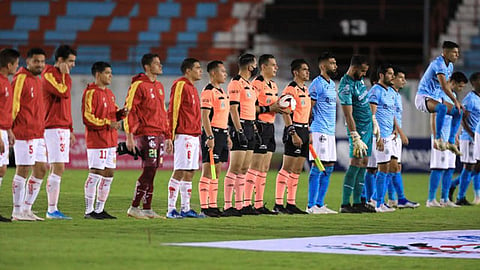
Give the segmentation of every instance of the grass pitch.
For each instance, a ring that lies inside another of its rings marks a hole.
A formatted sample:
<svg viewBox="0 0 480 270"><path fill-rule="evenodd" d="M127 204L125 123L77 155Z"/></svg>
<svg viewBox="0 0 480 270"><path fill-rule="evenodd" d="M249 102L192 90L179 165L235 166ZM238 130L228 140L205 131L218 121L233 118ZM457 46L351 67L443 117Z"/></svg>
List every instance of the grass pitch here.
<svg viewBox="0 0 480 270"><path fill-rule="evenodd" d="M428 209L424 206L428 188L428 176L424 174L404 174L406 194L409 199L421 202L422 206L416 210L407 209L385 214L280 216L258 216L237 218L165 220L136 220L125 216L133 195L133 188L140 171L117 171L106 206L108 213L118 216L118 220L84 220L83 215L84 208L83 187L87 174L86 170L66 172L63 178L59 209L74 219L69 221L19 222L0 224L0 269L199 269L400 269L478 269L480 264L477 260L345 255L306 253L261 252L224 249L199 248L165 246L161 243L204 241L244 240L374 233L469 229L480 229L480 207L475 206L456 209ZM166 209L167 183L171 172L159 171L156 178L156 185L153 207L158 213L164 214ZM0 214L8 217L12 208L11 181L14 171L9 169L0 190ZM334 173L326 199L330 208L337 210L340 204L343 173ZM306 204L308 188L308 175L304 172L300 178L296 204L303 208ZM273 206L276 171L271 171L268 176L266 191L267 208ZM47 204L44 180L41 192L34 206L39 215L44 216ZM194 209L199 210L197 185L199 176L197 172L192 201ZM219 186L219 202L223 201L223 180ZM467 197L472 199L472 191L468 190Z"/></svg>

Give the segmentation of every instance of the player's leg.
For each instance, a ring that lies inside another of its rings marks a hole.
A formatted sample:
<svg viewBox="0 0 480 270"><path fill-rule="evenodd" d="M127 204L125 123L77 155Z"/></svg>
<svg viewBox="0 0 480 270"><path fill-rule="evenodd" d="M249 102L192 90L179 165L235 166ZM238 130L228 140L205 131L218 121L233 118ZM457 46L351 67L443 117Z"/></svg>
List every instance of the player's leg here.
<svg viewBox="0 0 480 270"><path fill-rule="evenodd" d="M94 212L104 219L117 219L113 216L108 213L108 212L104 210L105 205L109 195L111 187L114 177L114 171L116 167L116 147L106 148L107 156L105 162L105 168L103 171L102 177L98 184L97 188L97 192L96 205Z"/></svg>
<svg viewBox="0 0 480 270"><path fill-rule="evenodd" d="M100 149L87 149L87 154L89 170L89 173L84 186L84 194L86 207L85 208L85 218L94 219L102 219L94 210L95 200L97 193L97 188L98 184L102 179L105 174L105 168L107 156L108 148L104 148Z"/></svg>
<svg viewBox="0 0 480 270"><path fill-rule="evenodd" d="M302 171L307 155L308 157L308 152L303 156L295 157L292 161L289 177L287 181L287 203L285 209L292 214L307 214L307 212L303 211L297 207L296 202L296 195L298 186L299 176Z"/></svg>
<svg viewBox="0 0 480 270"><path fill-rule="evenodd" d="M218 191L219 180L218 182L218 177L220 174L224 163L228 162L229 151L228 140L228 135L225 129L224 133L220 132L214 135L216 136L215 140L214 155L215 168L217 177L216 179L211 179L208 189L209 190L208 199L208 209L209 213L213 213L215 215L220 216L224 213L219 210L217 203Z"/></svg>
<svg viewBox="0 0 480 270"><path fill-rule="evenodd" d="M474 199L473 204L477 205L480 204L480 163L477 163L475 166L475 174L473 178L473 179Z"/></svg>
<svg viewBox="0 0 480 270"><path fill-rule="evenodd" d="M244 199L242 211L242 214L246 215L250 215L259 214L255 210L252 205L252 201L253 193L255 187L258 180L257 179L262 169L266 154L266 151L263 153L256 152L256 148L251 157L251 164L246 173L245 182ZM258 146L255 147L258 148Z"/></svg>
<svg viewBox="0 0 480 270"><path fill-rule="evenodd" d="M396 173L399 167L398 160L395 156L392 156L392 158L390 162L389 170L387 180L388 206L391 207L397 207L398 205L398 196L397 196L394 184L394 180L396 176ZM394 140L394 148L396 147L396 143ZM394 152L395 154L395 149Z"/></svg>
<svg viewBox="0 0 480 270"><path fill-rule="evenodd" d="M337 213L337 212L328 208L325 203L325 198L328 188L330 182L330 178L332 173L334 169L334 165L337 158L336 155L336 144L335 137L331 135L324 134L324 139L320 140L320 151L316 150L317 153L320 153L320 159L321 159L325 169L325 171L320 173L318 193L315 205L319 207L322 213L333 214Z"/></svg>
<svg viewBox="0 0 480 270"><path fill-rule="evenodd" d="M439 148L442 151L446 149L446 144L441 137L441 131L443 127L445 116L447 113L448 109L447 105L446 105L442 103L437 100L427 97L424 97L427 110L431 113L435 113L435 121L436 135L435 139Z"/></svg>
<svg viewBox="0 0 480 270"><path fill-rule="evenodd" d="M274 209L272 210L280 214L289 214L289 212L285 209L284 204L284 196L287 185L290 175L290 171L292 171L294 166L296 157L288 155L286 152L283 156L282 166L277 176L276 180L275 203Z"/></svg>
<svg viewBox="0 0 480 270"><path fill-rule="evenodd" d="M192 155L191 151L187 150L187 142L188 140L187 135L177 134L174 141L174 169L170 178L168 185L168 199L167 212L166 216L169 218L181 218L180 213L176 209L176 204L178 197L180 189L180 184L184 176L184 169L187 165L187 161L189 160L188 155L190 155L190 160Z"/></svg>
<svg viewBox="0 0 480 270"><path fill-rule="evenodd" d="M321 172L318 167L314 164L312 155L310 153L309 157L311 166L310 168L309 179L308 197L307 212L312 214L316 214L318 211L319 213L318 206L316 208L315 206L317 202L319 193L320 185ZM321 145L322 134L318 132L312 132L312 145L318 155L321 155L322 152Z"/></svg>
<svg viewBox="0 0 480 270"><path fill-rule="evenodd" d="M5 175L7 168L8 163L9 165L9 145L7 131L5 130L0 130L0 140L2 140L4 147L4 152L0 153L0 187L1 189L2 182ZM11 220L10 218L6 218L0 215L0 222L10 222Z"/></svg>
<svg viewBox="0 0 480 270"><path fill-rule="evenodd" d="M46 148L45 143L43 138L41 139L33 139L33 154L35 158L35 163L32 168L32 174L28 180L25 191L24 212L39 221L45 220L37 216L32 212L32 207L40 191L41 185L46 174L47 170L47 163Z"/></svg>
<svg viewBox="0 0 480 270"><path fill-rule="evenodd" d="M279 213L272 211L265 206L264 199L264 195L266 183L266 179L270 166L272 155L275 148L272 148L272 152L270 150L265 154L263 162L263 166L257 176L257 180L255 186L255 210L260 214L275 215Z"/></svg>
<svg viewBox="0 0 480 270"><path fill-rule="evenodd" d="M457 147L455 143L455 138L461 123L463 112L462 110L458 110L453 104L446 102L443 103L447 106L447 114L452 116L450 131L449 137L448 138L447 149L451 151L455 154L458 155L462 155L462 154Z"/></svg>

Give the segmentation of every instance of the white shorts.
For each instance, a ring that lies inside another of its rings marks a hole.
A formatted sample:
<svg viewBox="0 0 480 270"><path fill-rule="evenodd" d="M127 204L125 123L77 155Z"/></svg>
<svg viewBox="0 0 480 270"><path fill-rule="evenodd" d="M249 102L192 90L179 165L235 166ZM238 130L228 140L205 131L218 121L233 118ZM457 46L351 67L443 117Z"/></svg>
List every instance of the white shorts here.
<svg viewBox="0 0 480 270"><path fill-rule="evenodd" d="M475 145L478 147L474 147L474 151L473 155L475 160L478 161L480 160L480 148L479 150L480 142L480 134L476 132L474 134L474 145Z"/></svg>
<svg viewBox="0 0 480 270"><path fill-rule="evenodd" d="M9 164L9 148L8 135L6 130L0 130L0 140L2 140L4 145L4 152L2 153L0 153L0 167L2 167Z"/></svg>
<svg viewBox="0 0 480 270"><path fill-rule="evenodd" d="M174 170L199 170L200 146L200 137L181 134L176 134L174 142Z"/></svg>
<svg viewBox="0 0 480 270"><path fill-rule="evenodd" d="M106 168L116 169L116 147L110 147L110 148L88 149L87 148L88 165L89 169L95 168L94 169L104 170Z"/></svg>
<svg viewBox="0 0 480 270"><path fill-rule="evenodd" d="M46 142L48 161L50 163L69 163L70 135L70 129L63 129L57 128L55 129L46 129L44 133L45 142Z"/></svg>
<svg viewBox="0 0 480 270"><path fill-rule="evenodd" d="M372 152L375 157L377 164L380 163L386 163L390 161L392 156L394 152L393 148L393 141L394 135L392 134L386 138L382 138L382 139L384 143L384 150L382 151L377 150L376 147L372 149ZM372 146L373 148L373 143Z"/></svg>
<svg viewBox="0 0 480 270"><path fill-rule="evenodd" d="M400 163L401 163L401 159L402 155L403 145L400 137L398 135L393 141L393 151L392 156L397 158L397 162Z"/></svg>
<svg viewBox="0 0 480 270"><path fill-rule="evenodd" d="M39 139L23 140L16 140L14 146L15 161L16 165L33 165L37 162L42 162L47 163L46 147L45 142L43 138Z"/></svg>
<svg viewBox="0 0 480 270"><path fill-rule="evenodd" d="M372 141L372 151L370 156L368 158L367 168L377 168L377 160L375 155L375 151L374 153L373 149L377 148L376 147L376 139L374 135Z"/></svg>
<svg viewBox="0 0 480 270"><path fill-rule="evenodd" d="M427 99L431 99L437 101L437 102L441 103L444 101L440 98L433 98L433 97L422 94L418 94L417 92L415 99L415 105L417 109L418 110L422 112L429 113L427 106Z"/></svg>
<svg viewBox="0 0 480 270"><path fill-rule="evenodd" d="M474 156L474 142L469 140L460 140L460 152L463 154L460 156L460 160L463 164L464 163L474 164L478 162L477 161Z"/></svg>
<svg viewBox="0 0 480 270"><path fill-rule="evenodd" d="M455 168L456 156L455 154L448 150L442 151L440 151L436 149L434 149L433 144L433 139L431 139L431 152L430 169L442 169Z"/></svg>
<svg viewBox="0 0 480 270"><path fill-rule="evenodd" d="M331 135L324 134L319 132L312 132L312 144L315 151L320 160L326 162L337 162L336 145L335 136ZM313 157L310 152L309 156L309 160L313 160Z"/></svg>

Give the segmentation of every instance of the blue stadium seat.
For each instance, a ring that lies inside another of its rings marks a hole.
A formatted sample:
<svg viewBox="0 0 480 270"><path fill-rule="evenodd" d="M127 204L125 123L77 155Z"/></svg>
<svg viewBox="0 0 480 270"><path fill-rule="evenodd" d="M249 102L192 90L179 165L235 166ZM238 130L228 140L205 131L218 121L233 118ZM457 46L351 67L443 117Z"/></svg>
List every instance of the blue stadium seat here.
<svg viewBox="0 0 480 270"><path fill-rule="evenodd" d="M207 30L207 23L206 19L202 18L189 18L187 21L187 31L192 32L206 32Z"/></svg>
<svg viewBox="0 0 480 270"><path fill-rule="evenodd" d="M139 5L137 2L133 7L129 14L129 17L137 17L139 14Z"/></svg>
<svg viewBox="0 0 480 270"><path fill-rule="evenodd" d="M46 31L44 35L45 43L51 45L55 45L59 43L73 42L76 38L76 32L70 31Z"/></svg>
<svg viewBox="0 0 480 270"><path fill-rule="evenodd" d="M146 42L157 42L157 44L160 40L160 34L159 32L147 31L143 31L138 34L138 41L139 43Z"/></svg>
<svg viewBox="0 0 480 270"><path fill-rule="evenodd" d="M0 35L2 38L3 39L15 41L28 41L29 36L28 31L20 30L0 30Z"/></svg>
<svg viewBox="0 0 480 270"><path fill-rule="evenodd" d="M50 10L50 6L48 1L12 1L11 4L11 15L22 16L30 15L35 16L45 16L49 14Z"/></svg>
<svg viewBox="0 0 480 270"><path fill-rule="evenodd" d="M210 18L215 17L217 16L217 12L218 4L216 3L198 3L196 13L197 17L204 18Z"/></svg>
<svg viewBox="0 0 480 270"><path fill-rule="evenodd" d="M71 31L86 31L90 30L93 23L94 18L92 17L83 17L63 16L58 16L56 22L56 30Z"/></svg>
<svg viewBox="0 0 480 270"><path fill-rule="evenodd" d="M167 49L167 57L166 62L171 63L181 63L188 55L188 48L175 47L171 47Z"/></svg>
<svg viewBox="0 0 480 270"><path fill-rule="evenodd" d="M111 58L111 50L110 46L104 45L99 46L83 45L78 45L77 50L78 58L80 59L81 57L82 61L105 61L109 62Z"/></svg>
<svg viewBox="0 0 480 270"><path fill-rule="evenodd" d="M141 45L137 45L139 46L133 46L129 48L129 61L132 63L140 63L142 56L147 53L151 51L151 46Z"/></svg>
<svg viewBox="0 0 480 270"><path fill-rule="evenodd" d="M151 31L162 32L166 32L170 31L171 26L171 22L170 19L161 18L157 17L151 17L153 18L149 18L148 26L148 30Z"/></svg>
<svg viewBox="0 0 480 270"><path fill-rule="evenodd" d="M67 13L66 11L67 16L86 16L90 17L103 16L107 16L111 15L113 10L116 5L116 3L112 1L103 2L93 1L84 1L80 2L68 1L67 6Z"/></svg>
<svg viewBox="0 0 480 270"><path fill-rule="evenodd" d="M179 32L177 35L177 41L180 42L195 42L195 44L198 40L198 34L194 32Z"/></svg>
<svg viewBox="0 0 480 270"><path fill-rule="evenodd" d="M14 30L38 30L39 28L39 17L35 16L17 16L15 20Z"/></svg>
<svg viewBox="0 0 480 270"><path fill-rule="evenodd" d="M129 31L130 25L130 19L127 17L114 17L112 20L110 25L109 26L108 31Z"/></svg>
<svg viewBox="0 0 480 270"><path fill-rule="evenodd" d="M170 2L166 2L164 3L159 3L158 6L158 16L163 17L169 18L174 17L178 17L180 16L180 12L181 6L179 3Z"/></svg>

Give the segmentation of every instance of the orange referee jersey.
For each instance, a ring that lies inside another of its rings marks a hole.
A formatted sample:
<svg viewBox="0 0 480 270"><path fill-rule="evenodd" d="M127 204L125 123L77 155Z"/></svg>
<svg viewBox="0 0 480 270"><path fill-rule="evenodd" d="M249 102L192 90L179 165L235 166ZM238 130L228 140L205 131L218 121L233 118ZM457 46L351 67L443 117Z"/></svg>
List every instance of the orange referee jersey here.
<svg viewBox="0 0 480 270"><path fill-rule="evenodd" d="M256 94L250 82L239 75L233 77L228 85L228 91L230 98L230 104L232 105L239 104L239 113L240 119L247 120L255 120L256 116L256 110L255 106L256 100Z"/></svg>
<svg viewBox="0 0 480 270"><path fill-rule="evenodd" d="M201 109L205 109L210 110L210 122L212 127L223 129L228 129L228 119L230 107L229 98L227 94L223 89L214 87L212 84L208 84L202 91L201 96Z"/></svg>
<svg viewBox="0 0 480 270"><path fill-rule="evenodd" d="M11 116L12 112L13 94L12 87L7 77L0 74L0 116L1 114L0 121L0 130L8 130L12 128L13 121Z"/></svg>
<svg viewBox="0 0 480 270"><path fill-rule="evenodd" d="M256 93L257 97L257 102L259 106L267 106L271 105L276 102L277 102L278 98L278 88L275 82L271 79L268 83L264 78L264 77L260 75L251 83ZM258 119L264 122L270 123L274 123L275 117L275 112L265 112L267 113L262 113L258 115Z"/></svg>
<svg viewBox="0 0 480 270"><path fill-rule="evenodd" d="M311 101L307 86L301 87L294 81L293 81L283 90L282 95L286 95L288 94L292 95L295 99L296 103L296 107L293 113L293 122L303 124L308 124L309 122L311 106Z"/></svg>

